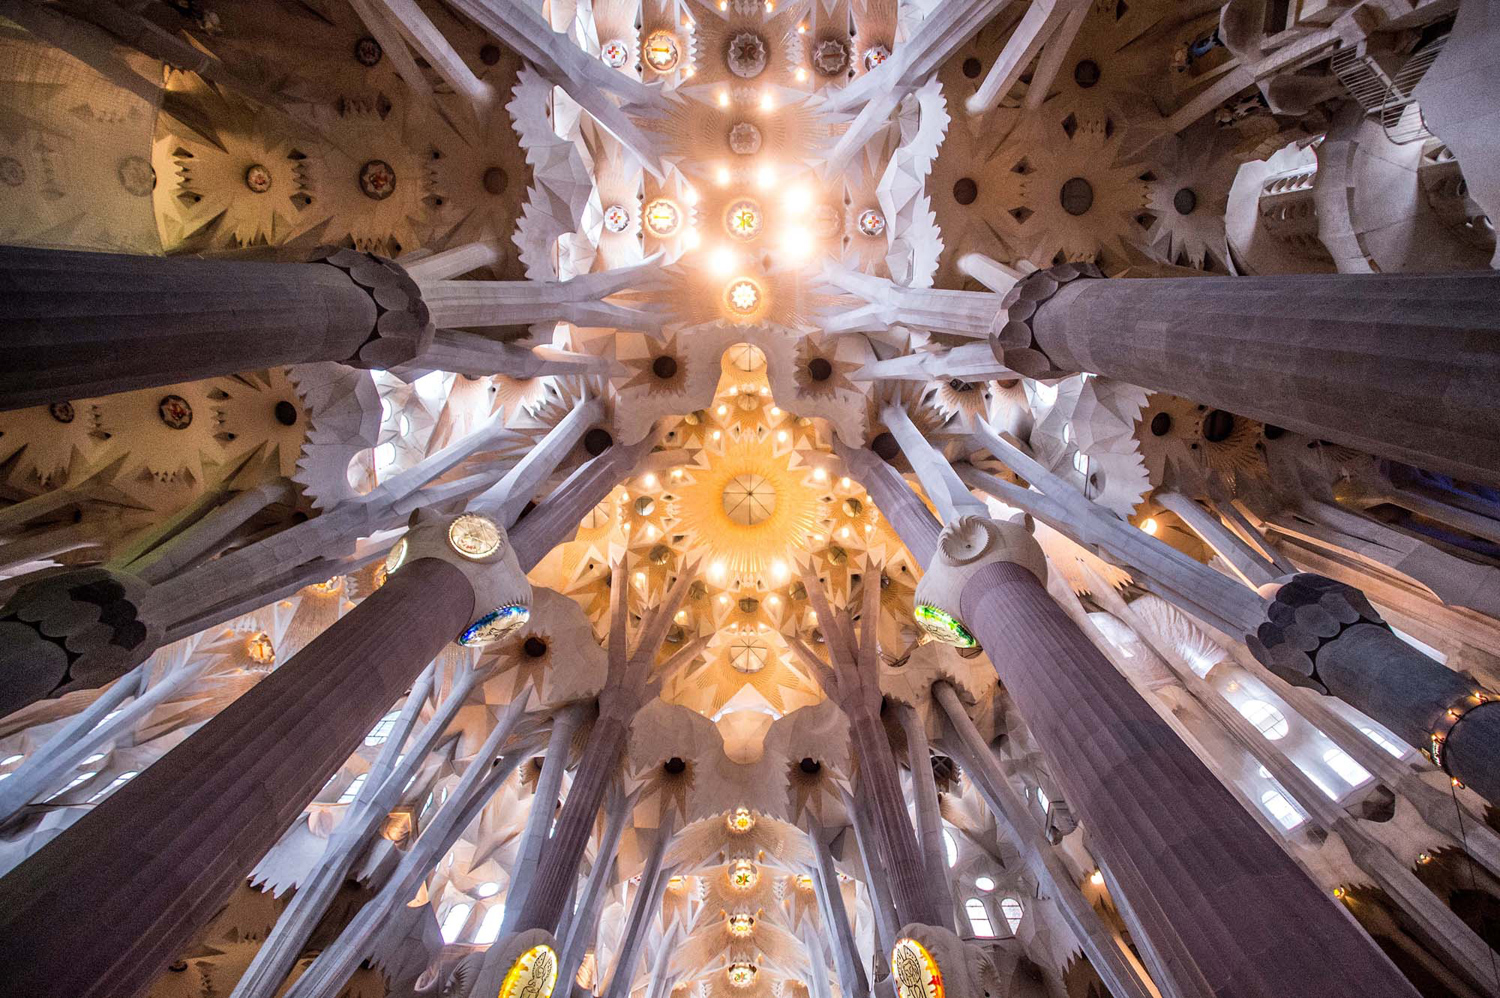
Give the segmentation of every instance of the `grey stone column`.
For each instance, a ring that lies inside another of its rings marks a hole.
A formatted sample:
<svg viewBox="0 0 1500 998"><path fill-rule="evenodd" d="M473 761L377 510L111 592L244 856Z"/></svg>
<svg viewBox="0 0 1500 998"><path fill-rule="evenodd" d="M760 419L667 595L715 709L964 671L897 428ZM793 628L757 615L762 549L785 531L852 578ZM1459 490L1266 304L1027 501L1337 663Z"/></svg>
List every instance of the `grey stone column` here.
<svg viewBox="0 0 1500 998"><path fill-rule="evenodd" d="M815 859L813 871L820 911L823 917L825 937L832 953L842 993L849 998L867 998L869 986L864 969L859 962L851 923L838 882L837 873L828 844L824 839L825 830L815 824L808 832ZM810 950L809 961L814 975L822 971Z"/></svg>
<svg viewBox="0 0 1500 998"><path fill-rule="evenodd" d="M326 783L380 717L440 650L471 621L475 589L462 570L435 558L421 558L393 573L387 583L279 668L0 881L0 961L12 991L42 998L126 998L137 993L182 952L253 866Z"/></svg>
<svg viewBox="0 0 1500 998"><path fill-rule="evenodd" d="M895 704L906 737L908 758L916 807L917 838L936 905L942 918L941 925L952 930L955 914L937 791L925 721L917 709L907 704Z"/></svg>
<svg viewBox="0 0 1500 998"><path fill-rule="evenodd" d="M1267 611L1267 620L1246 640L1255 656L1281 679L1344 700L1424 752L1445 771L1493 804L1500 804L1500 694L1483 690L1460 674L1431 659L1398 637L1358 589L1322 576L1301 573L1280 584Z"/></svg>
<svg viewBox="0 0 1500 998"><path fill-rule="evenodd" d="M398 264L353 250L336 250L319 263L291 264L153 257L0 247L0 300L6 302L0 344L0 410L46 404L251 370L318 361L334 361L370 368L394 367L414 359L432 339L433 328L419 289Z"/></svg>
<svg viewBox="0 0 1500 998"><path fill-rule="evenodd" d="M630 819L636 798L617 791L607 807L607 819L595 853L594 861L566 934L560 957L560 981L572 982L576 977L584 957L584 950L597 932L599 910L607 893L611 873L614 868L618 844L626 822Z"/></svg>
<svg viewBox="0 0 1500 998"><path fill-rule="evenodd" d="M1176 394L1210 406L1469 480L1500 485L1500 425L1492 418L1496 384L1500 382L1500 276L1493 272L1445 274L1314 275L1169 279L1077 280L1084 268L1067 264L1026 278L1006 295L990 342L1006 366L1029 375L1085 371Z"/></svg>
<svg viewBox="0 0 1500 998"><path fill-rule="evenodd" d="M506 898L507 911L518 911L529 889L532 874L552 825L564 773L568 763L573 737L589 710L584 703L573 703L555 710L543 761L512 874L511 886Z"/></svg>
<svg viewBox="0 0 1500 998"><path fill-rule="evenodd" d="M638 890L630 911L612 974L603 998L627 998L632 992L643 933L659 912L663 871L662 864L666 850L672 838L671 818L664 815L662 824L657 831L658 836L641 874Z"/></svg>
<svg viewBox="0 0 1500 998"><path fill-rule="evenodd" d="M1050 598L1033 569L1010 561L990 561L965 574L958 613L981 642L1067 797L1089 830L1091 843L1159 977L1174 994L1275 998L1291 995L1412 997L1416 992L1354 922L1314 885Z"/></svg>

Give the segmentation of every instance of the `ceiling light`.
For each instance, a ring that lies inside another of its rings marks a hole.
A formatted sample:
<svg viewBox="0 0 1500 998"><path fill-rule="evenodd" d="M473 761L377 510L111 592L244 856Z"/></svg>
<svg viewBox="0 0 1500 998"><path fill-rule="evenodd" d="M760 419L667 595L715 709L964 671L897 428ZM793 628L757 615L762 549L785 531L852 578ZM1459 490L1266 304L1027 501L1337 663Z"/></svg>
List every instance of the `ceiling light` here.
<svg viewBox="0 0 1500 998"><path fill-rule="evenodd" d="M715 176L716 183L720 186L727 186L731 179L731 173L727 167L719 166L716 171Z"/></svg>
<svg viewBox="0 0 1500 998"><path fill-rule="evenodd" d="M1147 517L1141 524L1141 528L1146 534L1154 536L1158 532L1158 524L1155 518Z"/></svg>
<svg viewBox="0 0 1500 998"><path fill-rule="evenodd" d="M721 90L718 95L717 100L719 107L729 107L730 99L728 92Z"/></svg>
<svg viewBox="0 0 1500 998"><path fill-rule="evenodd" d="M701 237L696 229L689 229L684 235L684 243L687 248L692 249L697 249L701 244Z"/></svg>
<svg viewBox="0 0 1500 998"><path fill-rule="evenodd" d="M737 255L729 248L722 245L713 250L709 257L709 266L713 273L720 275L725 275L733 271L737 263Z"/></svg>
<svg viewBox="0 0 1500 998"><path fill-rule="evenodd" d="M796 213L804 212L810 208L812 203L811 191L804 185L798 185L789 189L784 200L785 206L789 212Z"/></svg>
<svg viewBox="0 0 1500 998"><path fill-rule="evenodd" d="M808 74L806 69L802 67L798 67L794 72L794 77L798 82L802 82L806 81Z"/></svg>
<svg viewBox="0 0 1500 998"><path fill-rule="evenodd" d="M775 181L776 176L775 171L771 166L767 165L760 167L757 171L756 178L758 186L762 188L769 188Z"/></svg>
<svg viewBox="0 0 1500 998"><path fill-rule="evenodd" d="M769 91L764 91L760 98L760 108L764 111L770 111L774 110L775 103L773 94Z"/></svg>

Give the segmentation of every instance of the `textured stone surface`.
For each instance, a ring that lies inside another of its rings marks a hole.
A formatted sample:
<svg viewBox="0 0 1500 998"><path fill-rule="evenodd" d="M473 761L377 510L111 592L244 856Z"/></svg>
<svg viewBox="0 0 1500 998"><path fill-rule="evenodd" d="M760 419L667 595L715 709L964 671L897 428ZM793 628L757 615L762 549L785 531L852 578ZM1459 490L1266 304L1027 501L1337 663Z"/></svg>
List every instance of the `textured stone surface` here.
<svg viewBox="0 0 1500 998"><path fill-rule="evenodd" d="M87 568L62 572L22 586L0 610L0 716L38 700L62 695L75 689L98 688L126 673L155 650L162 637L162 627L140 613L147 585L131 576L101 568Z"/></svg>
<svg viewBox="0 0 1500 998"><path fill-rule="evenodd" d="M473 600L466 577L446 563L425 558L407 565L371 596L175 748L0 880L0 959L10 992L44 998L113 998L135 994L181 953L265 853L438 651L467 623Z"/></svg>
<svg viewBox="0 0 1500 998"><path fill-rule="evenodd" d="M966 585L961 605L1069 801L1084 821L1115 898L1125 905L1157 967L1171 977L1177 993L1266 998L1296 995L1409 997L1416 993L1368 938L1303 873L1064 614L1029 570L1009 563L983 567Z"/></svg>

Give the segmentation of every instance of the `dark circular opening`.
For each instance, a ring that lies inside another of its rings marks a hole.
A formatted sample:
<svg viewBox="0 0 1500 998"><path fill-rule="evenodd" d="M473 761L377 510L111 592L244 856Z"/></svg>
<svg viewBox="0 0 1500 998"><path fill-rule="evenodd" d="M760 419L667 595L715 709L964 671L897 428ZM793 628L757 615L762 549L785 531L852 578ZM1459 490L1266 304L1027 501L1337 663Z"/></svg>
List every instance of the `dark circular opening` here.
<svg viewBox="0 0 1500 998"><path fill-rule="evenodd" d="M1197 194L1190 188L1182 188L1174 194L1173 204L1176 211L1181 215L1185 216L1191 214L1197 206Z"/></svg>
<svg viewBox="0 0 1500 998"><path fill-rule="evenodd" d="M1202 437L1209 442L1221 442L1227 439L1235 429L1235 417L1231 414L1222 410L1216 409L1211 411L1205 416L1202 428Z"/></svg>
<svg viewBox="0 0 1500 998"><path fill-rule="evenodd" d="M1094 61L1085 59L1081 61L1075 66L1074 75L1075 82L1082 88L1090 88L1096 85L1101 77L1100 67Z"/></svg>
<svg viewBox="0 0 1500 998"><path fill-rule="evenodd" d="M483 186L488 194L497 195L503 194L508 185L508 175L501 167L490 167L484 173L482 179Z"/></svg>
<svg viewBox="0 0 1500 998"><path fill-rule="evenodd" d="M821 769L821 763L810 757L806 757L801 760L799 765L802 772L809 775L817 774Z"/></svg>
<svg viewBox="0 0 1500 998"><path fill-rule="evenodd" d="M1266 439L1273 440L1281 438L1286 432L1285 428L1270 424L1266 424L1263 428L1263 434Z"/></svg>
<svg viewBox="0 0 1500 998"><path fill-rule="evenodd" d="M871 441L871 449L883 460L888 462L896 458L900 453L900 447L893 435L888 432L881 432Z"/></svg>
<svg viewBox="0 0 1500 998"><path fill-rule="evenodd" d="M1153 435L1158 437L1166 435L1170 430L1173 422L1171 417L1168 413L1162 412L1156 414L1152 419L1150 423L1150 430Z"/></svg>
<svg viewBox="0 0 1500 998"><path fill-rule="evenodd" d="M179 960L169 965L169 970L175 973L185 972L188 968L186 961Z"/></svg>
<svg viewBox="0 0 1500 998"><path fill-rule="evenodd" d="M1093 204L1094 194L1091 184L1085 178L1075 177L1066 181L1062 187L1060 194L1060 202L1065 211L1071 215L1080 216L1089 211Z"/></svg>
<svg viewBox="0 0 1500 998"><path fill-rule="evenodd" d="M966 177L960 179L953 184L952 193L955 201L963 206L971 204L977 199L977 183L971 178Z"/></svg>
<svg viewBox="0 0 1500 998"><path fill-rule="evenodd" d="M674 377L678 371L678 363L676 359L667 355L662 355L655 358L652 364L652 371L657 378L665 380Z"/></svg>
<svg viewBox="0 0 1500 998"><path fill-rule="evenodd" d="M982 70L982 65L979 59L974 57L970 57L965 59L962 65L962 71L965 77L970 79L974 79L978 77Z"/></svg>
<svg viewBox="0 0 1500 998"><path fill-rule="evenodd" d="M813 380L821 382L830 378L833 372L831 362L826 359L820 357L810 360L807 369Z"/></svg>
<svg viewBox="0 0 1500 998"><path fill-rule="evenodd" d="M528 657L535 658L539 658L545 655L548 649L546 641L534 636L525 639L523 646L523 651Z"/></svg>
<svg viewBox="0 0 1500 998"><path fill-rule="evenodd" d="M501 50L497 45L491 44L486 44L481 47L479 54L480 61L487 66L492 66L498 63L501 57Z"/></svg>
<svg viewBox="0 0 1500 998"><path fill-rule="evenodd" d="M383 55L383 48L374 37L365 36L356 41L354 49L354 56L359 63L367 67L373 67L379 63Z"/></svg>
<svg viewBox="0 0 1500 998"><path fill-rule="evenodd" d="M587 431L583 439L584 448L590 456L599 456L611 447L613 443L612 435L606 430L600 427L596 427Z"/></svg>
<svg viewBox="0 0 1500 998"><path fill-rule="evenodd" d="M277 402L274 408L274 414L277 421L284 426L292 426L296 424L298 415L296 407L290 402L283 400Z"/></svg>
<svg viewBox="0 0 1500 998"><path fill-rule="evenodd" d="M685 771L686 767L685 761L679 757L672 757L664 763L663 768L669 775L679 775Z"/></svg>

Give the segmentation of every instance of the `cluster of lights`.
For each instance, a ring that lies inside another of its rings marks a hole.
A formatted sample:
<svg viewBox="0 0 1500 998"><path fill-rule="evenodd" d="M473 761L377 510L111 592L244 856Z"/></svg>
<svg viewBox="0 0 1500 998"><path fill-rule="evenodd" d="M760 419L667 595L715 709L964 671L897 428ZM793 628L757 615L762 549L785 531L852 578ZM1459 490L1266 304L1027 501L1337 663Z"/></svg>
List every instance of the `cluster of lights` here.
<svg viewBox="0 0 1500 998"><path fill-rule="evenodd" d="M676 233L681 226L682 212L673 201L665 198L657 198L646 205L643 215L643 219L646 229L653 235L660 238L667 238Z"/></svg>
<svg viewBox="0 0 1500 998"><path fill-rule="evenodd" d="M729 983L733 986L741 989L750 987L754 982L758 972L757 967L751 963L738 962L729 965L726 972Z"/></svg>
<svg viewBox="0 0 1500 998"><path fill-rule="evenodd" d="M1428 753L1434 764L1441 768L1446 768L1444 751L1447 739L1453 729L1469 711L1491 701L1494 696L1481 690L1462 696L1452 703L1440 716L1435 729L1430 736ZM1454 786L1462 786L1455 777Z"/></svg>
<svg viewBox="0 0 1500 998"><path fill-rule="evenodd" d="M754 916L747 913L737 913L729 916L727 922L727 928L731 935L742 938L747 937L754 931L755 921Z"/></svg>
<svg viewBox="0 0 1500 998"><path fill-rule="evenodd" d="M754 828L755 820L751 811L745 807L737 807L728 817L727 821L730 831L737 833L744 833Z"/></svg>
<svg viewBox="0 0 1500 998"><path fill-rule="evenodd" d="M914 618L919 627L935 640L961 648L971 648L977 646L977 640L958 618L934 606L918 604L914 609Z"/></svg>

